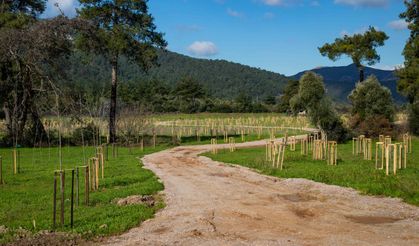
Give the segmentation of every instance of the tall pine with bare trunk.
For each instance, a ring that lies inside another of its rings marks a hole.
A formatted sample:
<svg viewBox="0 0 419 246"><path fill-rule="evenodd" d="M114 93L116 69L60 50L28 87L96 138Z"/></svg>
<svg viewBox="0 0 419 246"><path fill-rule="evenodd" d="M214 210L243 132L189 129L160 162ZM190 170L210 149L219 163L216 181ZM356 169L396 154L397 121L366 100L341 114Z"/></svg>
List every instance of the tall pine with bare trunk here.
<svg viewBox="0 0 419 246"><path fill-rule="evenodd" d="M157 54L156 49L166 47L167 44L163 37L162 33L156 31L156 27L153 18L149 12L147 4L148 0L80 0L81 7L78 11L79 17L90 22L95 28L81 33L76 41L78 47L84 51L93 52L105 56L110 63L112 70L110 107L109 120L109 142L112 143L116 142L116 121L118 73L118 61L121 56L125 56L133 62L139 65L142 69L146 70L157 63Z"/></svg>
<svg viewBox="0 0 419 246"><path fill-rule="evenodd" d="M357 67L359 71L360 75L360 82L364 81L364 63L365 63L371 66L380 61L380 57L375 49L380 46L383 46L385 41L389 38L384 32L376 30L374 27L370 27L367 31L361 34L355 34L351 36L345 34L344 37L335 39L334 43L325 43L322 47L318 48L322 56L326 56L330 59L334 61L338 59L343 55L349 56Z"/></svg>

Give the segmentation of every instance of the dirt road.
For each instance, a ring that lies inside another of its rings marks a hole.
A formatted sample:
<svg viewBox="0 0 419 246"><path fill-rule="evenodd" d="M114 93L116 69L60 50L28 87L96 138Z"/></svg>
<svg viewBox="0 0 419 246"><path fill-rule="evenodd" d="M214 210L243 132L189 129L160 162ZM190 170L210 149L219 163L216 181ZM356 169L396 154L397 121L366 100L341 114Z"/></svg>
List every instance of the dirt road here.
<svg viewBox="0 0 419 246"><path fill-rule="evenodd" d="M157 214L154 219L144 222L139 228L135 228L124 234L108 239L104 244L115 245L358 245L419 245L419 208L401 202L397 199L364 196L351 189L322 184L302 179L288 179L282 180L261 175L242 167L231 166L216 162L204 157L198 157L199 154L209 150L210 146L192 146L190 147L179 147L149 155L143 158L144 165L156 173L164 183L167 207ZM241 144L241 147L263 145L264 141Z"/></svg>

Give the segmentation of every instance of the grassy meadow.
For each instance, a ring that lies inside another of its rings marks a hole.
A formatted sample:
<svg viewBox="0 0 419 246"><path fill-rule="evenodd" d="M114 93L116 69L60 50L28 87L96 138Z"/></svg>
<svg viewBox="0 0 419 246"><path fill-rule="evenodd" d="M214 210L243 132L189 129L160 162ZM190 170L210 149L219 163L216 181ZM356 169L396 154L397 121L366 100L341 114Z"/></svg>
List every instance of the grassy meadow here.
<svg viewBox="0 0 419 246"><path fill-rule="evenodd" d="M218 154L206 153L204 155L218 161L240 165L254 169L264 174L284 178L304 178L328 184L354 188L365 194L402 198L405 202L419 206L419 139L413 139L412 143L413 149L412 154L408 155L407 169L398 170L396 177L393 175L385 176L385 170L375 170L375 150L373 146L373 161L363 160L363 156L354 156L352 153L352 143L338 144L338 166L328 166L325 161L316 161L312 160L311 156L302 156L300 153L300 147L297 143L297 148L295 152L291 152L287 146L284 162L284 169L282 170L272 168L270 162L265 162L265 147L240 149L232 153L227 150L220 150Z"/></svg>
<svg viewBox="0 0 419 246"><path fill-rule="evenodd" d="M109 151L109 159L105 164L105 178L100 180L99 190L90 193L90 206L84 206L84 174L80 174L80 206L75 206L74 219L74 229L70 229L70 204L71 172L66 172L65 228L59 228L59 200L57 204L57 215L58 231L70 231L82 234L86 238L102 235L108 235L120 233L138 225L143 221L152 217L156 211L164 206L163 201L157 201L155 205L151 207L143 205L118 206L113 200L133 195L153 195L164 188L155 175L150 171L142 168L142 164L135 158L163 149L163 147L145 148L143 152L138 148L133 148L130 152L129 148L119 148L119 154L114 159ZM52 229L53 201L53 171L59 169L58 148L20 148L20 173L15 175L12 172L12 150L2 148L0 154L3 158L3 177L6 183L0 186L0 225L4 225L9 229L7 233L0 233L0 244L12 240L15 235L19 233L19 228L34 232ZM63 147L63 168L72 168L83 165L84 156L91 157L95 154L95 149L91 147L84 150L80 147Z"/></svg>

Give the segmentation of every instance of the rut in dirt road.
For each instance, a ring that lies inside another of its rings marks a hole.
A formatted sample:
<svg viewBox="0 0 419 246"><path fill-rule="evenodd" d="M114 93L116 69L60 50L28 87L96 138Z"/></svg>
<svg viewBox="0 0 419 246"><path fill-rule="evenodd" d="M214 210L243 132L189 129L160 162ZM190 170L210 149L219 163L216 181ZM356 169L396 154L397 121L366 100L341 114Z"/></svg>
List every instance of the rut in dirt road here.
<svg viewBox="0 0 419 246"><path fill-rule="evenodd" d="M211 146L183 146L149 155L143 158L144 165L156 173L164 183L167 207L157 214L155 218L146 222L124 234L110 238L104 243L111 245L280 245L419 245L419 208L402 202L398 199L373 197L361 195L352 189L322 184L303 179L279 179L262 175L243 167L225 165L197 155L210 150ZM247 147L264 145L264 141L239 144L238 147Z"/></svg>

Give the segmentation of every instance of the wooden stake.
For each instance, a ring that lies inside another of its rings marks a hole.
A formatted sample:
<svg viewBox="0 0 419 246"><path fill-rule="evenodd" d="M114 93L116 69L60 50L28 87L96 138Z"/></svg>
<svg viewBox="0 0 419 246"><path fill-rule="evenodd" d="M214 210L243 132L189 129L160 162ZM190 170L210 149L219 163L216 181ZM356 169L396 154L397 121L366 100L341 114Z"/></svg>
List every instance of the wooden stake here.
<svg viewBox="0 0 419 246"><path fill-rule="evenodd" d="M335 141L328 141L327 144L327 164L330 165L337 165L337 142Z"/></svg>
<svg viewBox="0 0 419 246"><path fill-rule="evenodd" d="M13 150L12 156L13 154L13 166L14 174L17 174L17 152L15 147Z"/></svg>
<svg viewBox="0 0 419 246"><path fill-rule="evenodd" d="M96 188L94 189L98 190L99 184L99 159L97 158L95 158L95 175L96 179L95 182Z"/></svg>
<svg viewBox="0 0 419 246"><path fill-rule="evenodd" d="M60 218L60 222L62 228L64 225L64 217L65 199L65 173L64 171L60 171L60 184L61 190L60 188L61 196L61 201Z"/></svg>
<svg viewBox="0 0 419 246"><path fill-rule="evenodd" d="M76 167L76 206L79 206L79 199L80 201L79 196L79 167Z"/></svg>
<svg viewBox="0 0 419 246"><path fill-rule="evenodd" d="M376 142L375 153L375 162L376 160L375 167L377 169L383 169L384 167L385 151L384 142ZM381 165L379 168L378 165L379 152L381 155Z"/></svg>
<svg viewBox="0 0 419 246"><path fill-rule="evenodd" d="M74 182L75 170L73 170L75 169L71 170L72 175L71 190L71 200L70 217L70 224L72 229L73 227L74 211Z"/></svg>
<svg viewBox="0 0 419 246"><path fill-rule="evenodd" d="M89 179L90 175L89 166L86 166L85 169L85 205L88 206L89 206L89 196L90 188Z"/></svg>
<svg viewBox="0 0 419 246"><path fill-rule="evenodd" d="M57 192L57 177L55 171L54 173L54 178L53 195L53 229L57 228L56 227L56 214Z"/></svg>
<svg viewBox="0 0 419 246"><path fill-rule="evenodd" d="M371 160L372 158L372 153L371 155L372 149L372 140L369 138L364 138L363 141L363 148L364 160Z"/></svg>
<svg viewBox="0 0 419 246"><path fill-rule="evenodd" d="M217 144L217 140L216 138L212 138L211 141L212 152L213 154L217 154L218 152Z"/></svg>

